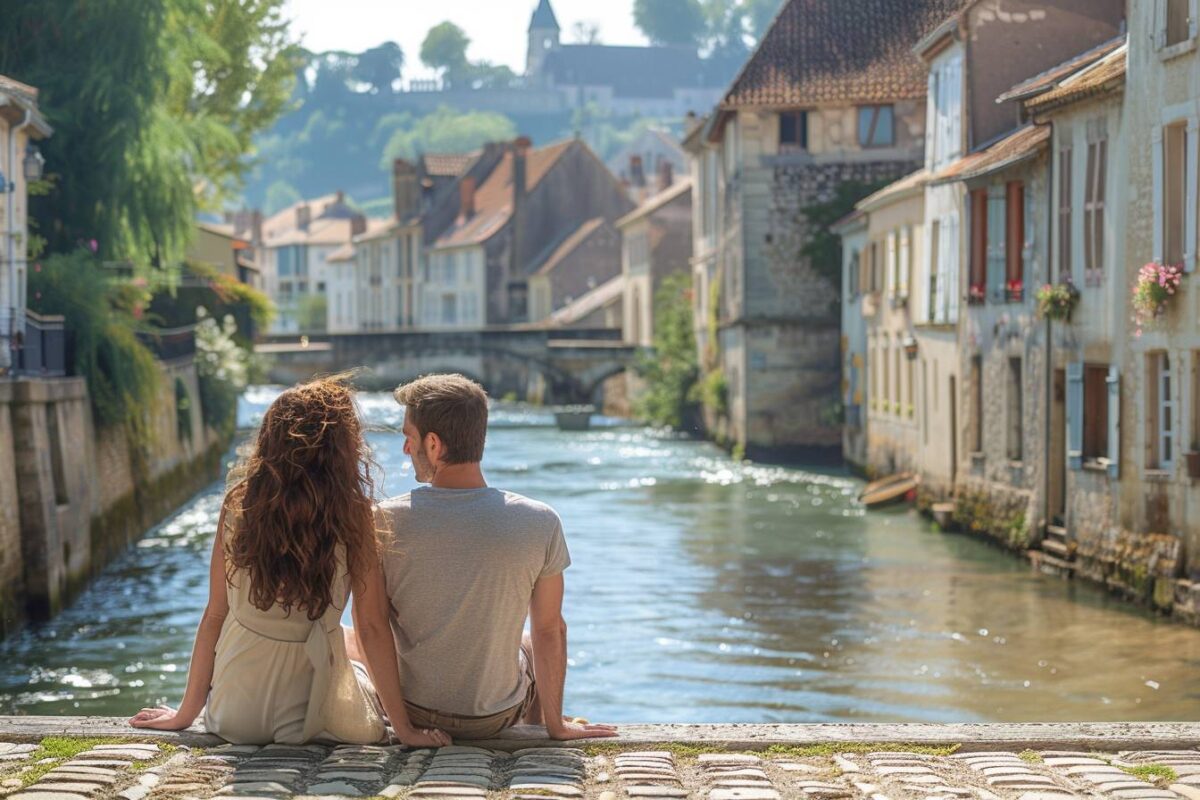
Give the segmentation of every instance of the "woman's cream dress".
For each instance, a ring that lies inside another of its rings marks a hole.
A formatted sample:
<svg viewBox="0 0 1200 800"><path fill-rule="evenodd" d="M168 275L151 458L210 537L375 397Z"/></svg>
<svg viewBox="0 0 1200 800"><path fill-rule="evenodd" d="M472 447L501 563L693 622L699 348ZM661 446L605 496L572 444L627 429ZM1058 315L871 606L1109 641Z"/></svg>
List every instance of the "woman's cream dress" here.
<svg viewBox="0 0 1200 800"><path fill-rule="evenodd" d="M386 735L383 722L374 700L374 691L366 677L350 666L340 621L351 591L344 558L340 558L332 594L335 601L320 619L310 622L305 611L293 609L290 614L275 606L263 612L249 601L249 583L243 571L233 571L228 588L229 612L218 641L211 689L205 713L206 730L237 744L298 743L320 740L364 744L381 742Z"/></svg>

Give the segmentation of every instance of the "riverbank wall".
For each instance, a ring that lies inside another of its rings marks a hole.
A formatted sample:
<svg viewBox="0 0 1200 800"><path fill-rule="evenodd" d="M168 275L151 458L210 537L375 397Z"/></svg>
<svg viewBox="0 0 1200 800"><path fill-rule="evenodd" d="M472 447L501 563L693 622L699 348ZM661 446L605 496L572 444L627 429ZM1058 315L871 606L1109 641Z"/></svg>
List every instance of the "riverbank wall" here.
<svg viewBox="0 0 1200 800"><path fill-rule="evenodd" d="M146 530L218 477L230 437L204 426L198 380L192 357L159 363L159 384L155 400L137 431L130 427L98 428L93 420L86 381L79 377L0 380L0 638L11 633L31 619L46 619L65 607L90 578Z"/></svg>

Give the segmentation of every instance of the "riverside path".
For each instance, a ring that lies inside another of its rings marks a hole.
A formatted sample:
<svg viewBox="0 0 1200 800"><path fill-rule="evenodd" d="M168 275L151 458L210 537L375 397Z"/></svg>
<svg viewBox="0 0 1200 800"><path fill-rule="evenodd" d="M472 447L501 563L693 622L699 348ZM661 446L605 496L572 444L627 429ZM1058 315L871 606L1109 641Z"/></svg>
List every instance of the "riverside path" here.
<svg viewBox="0 0 1200 800"><path fill-rule="evenodd" d="M932 725L707 725L623 726L621 739L564 744L546 741L538 728L517 728L498 740L419 751L397 746L264 745L230 745L196 730L175 734L134 734L118 719L0 717L0 796L10 800L160 800L223 798L358 797L442 800L856 800L1064 800L1075 797L1110 797L1126 800L1200 800L1200 725L1163 723Z"/></svg>

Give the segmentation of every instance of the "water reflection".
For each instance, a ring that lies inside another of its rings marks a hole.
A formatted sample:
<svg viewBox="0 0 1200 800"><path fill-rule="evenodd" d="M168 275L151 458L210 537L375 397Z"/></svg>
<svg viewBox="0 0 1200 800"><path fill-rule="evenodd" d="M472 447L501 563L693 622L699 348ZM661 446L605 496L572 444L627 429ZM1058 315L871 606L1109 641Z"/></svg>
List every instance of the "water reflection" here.
<svg viewBox="0 0 1200 800"><path fill-rule="evenodd" d="M858 485L840 475L734 464L710 446L616 424L585 434L559 434L543 410L504 407L494 413L486 466L491 482L551 502L563 515L575 565L567 572L572 671L567 690L570 710L616 721L1022 720L1190 719L1200 714L1200 631L1157 620L1085 586L1037 576L1015 559L971 538L936 534L907 512L865 515L852 501ZM216 488L195 499L109 568L71 609L50 623L0 645L0 713L119 713L181 694L192 633L206 596L206 566L219 500ZM390 396L369 395L362 402L388 494L415 485L396 432L402 416ZM266 390L249 393L241 411L248 422L273 396Z"/></svg>

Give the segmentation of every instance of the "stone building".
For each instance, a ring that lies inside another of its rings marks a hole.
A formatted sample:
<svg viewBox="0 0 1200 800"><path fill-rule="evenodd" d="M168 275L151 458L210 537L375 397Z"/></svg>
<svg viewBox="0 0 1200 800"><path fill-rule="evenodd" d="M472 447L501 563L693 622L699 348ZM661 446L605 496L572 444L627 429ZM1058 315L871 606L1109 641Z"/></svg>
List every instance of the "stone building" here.
<svg viewBox="0 0 1200 800"><path fill-rule="evenodd" d="M563 240L552 245L548 255L538 259L539 263L529 279L530 323L544 322L557 312L601 286L615 279L620 273L621 236L612 222L602 217L596 217L583 223Z"/></svg>
<svg viewBox="0 0 1200 800"><path fill-rule="evenodd" d="M728 395L721 413L706 412L711 433L756 456L840 458L840 263L835 259L814 260L808 248L821 230L809 218L831 202L859 197L918 168L926 137L926 68L912 50L912 45L959 5L951 0L873 0L849 5L792 1L785 4L753 55L709 117L686 135L684 146L690 153L695 190L694 259L700 308L716 338L700 344L704 370L722 372Z"/></svg>
<svg viewBox="0 0 1200 800"><path fill-rule="evenodd" d="M0 237L0 375L20 365L12 363L14 355L19 353L17 342L24 338L26 325L28 221L28 180L41 178L42 160L34 142L50 136L53 130L38 110L38 89L0 75Z"/></svg>
<svg viewBox="0 0 1200 800"><path fill-rule="evenodd" d="M613 115L680 118L689 111L709 107L717 101L731 71L731 65L717 57L701 58L694 47L654 45L648 46L615 46L599 44L562 44L559 25L549 0L540 0L529 25L526 74L527 91L550 90L564 109L578 109L593 106Z"/></svg>
<svg viewBox="0 0 1200 800"><path fill-rule="evenodd" d="M535 149L524 136L504 146L488 170L469 170L456 183L459 199L456 217L438 233L427 231L428 249L421 283L420 326L430 328L477 328L489 325L526 323L530 321L530 281L560 245L591 220L600 219L612 222L632 208L625 191L604 165L581 140L572 139ZM613 274L597 276L596 285L615 274L611 267L605 267Z"/></svg>
<svg viewBox="0 0 1200 800"><path fill-rule="evenodd" d="M658 192L617 222L621 237L620 268L624 277L623 338L627 342L646 347L652 346L655 332L654 313L657 291L665 277L679 273L690 275L690 260L692 241L692 186L689 178L672 183L669 165L660 169Z"/></svg>

